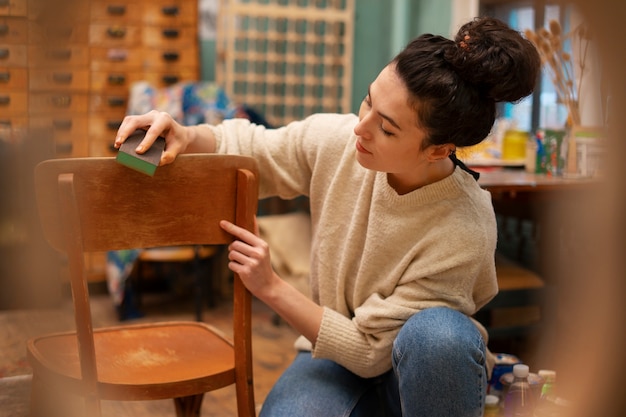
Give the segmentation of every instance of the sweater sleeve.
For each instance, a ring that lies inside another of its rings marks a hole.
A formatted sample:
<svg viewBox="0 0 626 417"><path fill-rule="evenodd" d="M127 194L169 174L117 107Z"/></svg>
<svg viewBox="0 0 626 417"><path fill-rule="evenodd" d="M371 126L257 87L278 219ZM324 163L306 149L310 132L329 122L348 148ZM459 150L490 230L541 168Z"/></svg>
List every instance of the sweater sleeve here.
<svg viewBox="0 0 626 417"><path fill-rule="evenodd" d="M328 153L341 146L350 135L356 116L351 114L344 115L334 114L315 114L301 121L296 121L276 129L271 129L251 123L246 119L229 119L216 126L210 126L216 138L216 153L252 156L258 161L261 176L259 198L278 196L287 200L301 195L309 195L310 181L321 153Z"/></svg>

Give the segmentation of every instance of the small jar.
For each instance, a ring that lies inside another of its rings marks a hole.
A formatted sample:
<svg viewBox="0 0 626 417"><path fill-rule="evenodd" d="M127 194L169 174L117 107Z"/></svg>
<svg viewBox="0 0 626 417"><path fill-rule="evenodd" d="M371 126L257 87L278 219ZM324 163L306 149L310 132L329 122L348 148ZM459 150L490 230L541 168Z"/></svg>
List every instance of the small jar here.
<svg viewBox="0 0 626 417"><path fill-rule="evenodd" d="M500 405L499 398L495 395L486 395L485 400L484 417L500 417Z"/></svg>
<svg viewBox="0 0 626 417"><path fill-rule="evenodd" d="M525 162L527 143L529 139L529 135L528 132L517 130L507 130L504 134L502 141L502 159L506 161L520 161L523 165Z"/></svg>

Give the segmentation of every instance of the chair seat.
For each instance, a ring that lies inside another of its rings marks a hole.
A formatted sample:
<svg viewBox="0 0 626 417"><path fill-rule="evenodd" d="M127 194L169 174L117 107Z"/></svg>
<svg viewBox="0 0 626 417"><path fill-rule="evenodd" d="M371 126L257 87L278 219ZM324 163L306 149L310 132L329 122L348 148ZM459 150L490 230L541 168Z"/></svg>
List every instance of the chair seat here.
<svg viewBox="0 0 626 417"><path fill-rule="evenodd" d="M235 383L233 345L219 331L204 323L188 322L167 322L113 327L94 330L94 339L96 351L99 389L102 399L115 400L136 400L172 398L172 388L177 385L175 397L183 397L202 393ZM65 332L32 339L28 344L29 361L43 380L56 377L80 390L80 367L77 338L75 332ZM162 388L163 396L158 394Z"/></svg>

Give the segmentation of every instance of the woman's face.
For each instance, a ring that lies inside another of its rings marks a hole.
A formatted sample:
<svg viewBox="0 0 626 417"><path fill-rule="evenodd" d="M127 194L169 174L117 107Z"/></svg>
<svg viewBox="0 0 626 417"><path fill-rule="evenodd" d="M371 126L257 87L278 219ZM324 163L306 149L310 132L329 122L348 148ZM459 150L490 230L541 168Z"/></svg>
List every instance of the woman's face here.
<svg viewBox="0 0 626 417"><path fill-rule="evenodd" d="M357 136L356 147L356 159L364 167L369 169L388 173L404 178L408 178L419 175L420 168L426 163L428 151L421 148L426 134L417 124L417 116L414 110L409 104L409 93L403 82L396 73L393 64L384 68L369 88L367 95L361 104L359 111L359 122L353 130Z"/></svg>

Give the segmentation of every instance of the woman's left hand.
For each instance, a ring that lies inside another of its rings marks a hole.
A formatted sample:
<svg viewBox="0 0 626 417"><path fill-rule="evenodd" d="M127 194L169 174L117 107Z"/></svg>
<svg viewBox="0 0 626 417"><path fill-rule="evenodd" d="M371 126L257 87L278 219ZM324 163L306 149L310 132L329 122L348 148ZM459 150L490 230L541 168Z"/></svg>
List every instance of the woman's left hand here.
<svg viewBox="0 0 626 417"><path fill-rule="evenodd" d="M229 262L228 267L232 271L238 274L244 284L250 292L259 298L263 298L263 292L271 291L272 285L281 280L274 271L271 265L270 253L268 243L259 237L258 225L255 218L255 234L249 231L223 219L220 223L221 228L238 239L234 241L228 246L229 252L228 256Z"/></svg>

